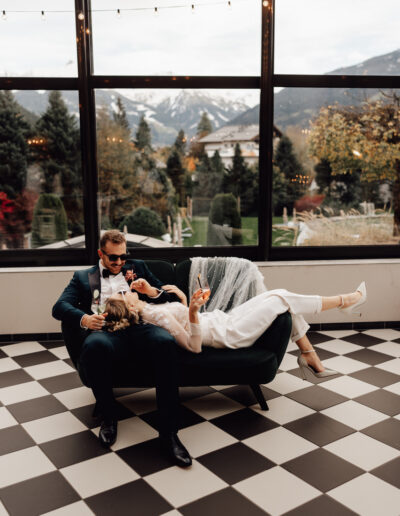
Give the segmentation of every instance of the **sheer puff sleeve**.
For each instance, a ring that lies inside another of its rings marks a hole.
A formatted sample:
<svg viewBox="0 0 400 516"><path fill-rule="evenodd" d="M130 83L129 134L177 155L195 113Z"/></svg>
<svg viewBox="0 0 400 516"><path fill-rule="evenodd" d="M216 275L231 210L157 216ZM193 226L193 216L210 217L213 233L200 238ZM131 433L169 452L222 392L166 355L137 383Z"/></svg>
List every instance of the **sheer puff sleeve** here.
<svg viewBox="0 0 400 516"><path fill-rule="evenodd" d="M181 310L176 314L173 306L175 303L163 305L146 305L142 312L142 318L145 323L149 323L163 328L169 332L176 340L178 345L185 349L194 353L201 353L202 336L200 324L193 323L189 323L187 308L185 311L185 319L183 322ZM184 308L180 303L176 303Z"/></svg>

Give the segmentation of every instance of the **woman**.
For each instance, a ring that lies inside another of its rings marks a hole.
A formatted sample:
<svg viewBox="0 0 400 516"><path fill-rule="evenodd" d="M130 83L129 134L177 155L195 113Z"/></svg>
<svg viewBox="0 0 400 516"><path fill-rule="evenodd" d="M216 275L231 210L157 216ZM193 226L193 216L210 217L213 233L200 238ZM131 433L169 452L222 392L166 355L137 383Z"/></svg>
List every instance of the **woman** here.
<svg viewBox="0 0 400 516"><path fill-rule="evenodd" d="M189 307L185 306L186 297L177 287L170 285L163 287L176 293L183 303L177 302L153 305L140 300L136 292L124 292L115 294L109 298L106 307L107 316L106 320L107 330L112 331L125 328L140 321L162 327L174 336L179 346L193 353L200 353L203 345L218 348L230 348L234 349L251 346L273 322L279 314L289 311L294 318L298 315L316 314L326 310L338 308L349 314L366 301L366 287L364 281L355 292L329 297L314 295L300 295L281 289L263 292L227 313L217 310L210 312L199 313L199 308L207 302L208 296L202 289L198 289L192 296ZM296 333L293 337L301 352L298 361L304 380L307 372L318 378L334 375L336 371L325 369L305 334L308 324L303 333L301 327L296 327ZM135 281L130 287L135 289Z"/></svg>

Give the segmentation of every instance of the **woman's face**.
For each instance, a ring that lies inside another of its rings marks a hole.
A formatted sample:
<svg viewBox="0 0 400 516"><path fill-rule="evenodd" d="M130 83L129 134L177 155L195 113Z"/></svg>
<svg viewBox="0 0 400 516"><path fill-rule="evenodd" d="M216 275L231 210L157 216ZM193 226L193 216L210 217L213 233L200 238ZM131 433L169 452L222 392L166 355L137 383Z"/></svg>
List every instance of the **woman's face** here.
<svg viewBox="0 0 400 516"><path fill-rule="evenodd" d="M111 296L110 299L122 300L123 301L127 304L129 308L136 308L138 300L139 300L138 294L135 292L128 291L123 294L119 293L116 293Z"/></svg>

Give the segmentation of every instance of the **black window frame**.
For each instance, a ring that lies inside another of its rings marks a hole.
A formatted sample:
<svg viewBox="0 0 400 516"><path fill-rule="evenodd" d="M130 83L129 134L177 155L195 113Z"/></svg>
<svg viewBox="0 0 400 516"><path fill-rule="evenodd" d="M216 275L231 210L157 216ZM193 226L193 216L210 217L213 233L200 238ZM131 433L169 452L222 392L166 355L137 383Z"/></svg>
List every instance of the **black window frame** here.
<svg viewBox="0 0 400 516"><path fill-rule="evenodd" d="M261 76L106 76L93 74L93 51L91 9L91 0L75 0L75 10L78 68L78 76L74 78L56 78L44 77L26 78L0 77L0 90L76 90L79 95L85 234L85 249L66 249L0 250L0 267L71 265L94 264L97 260L99 225L97 206L96 117L95 106L95 89L149 88L170 89L258 89L260 93L259 191L258 246L248 246L149 248L143 247L130 249L131 256L141 258L162 258L176 262L192 256L237 256L257 261L388 258L400 257L400 245L377 246L272 247L272 213L271 209L274 87L321 88L400 88L400 76L355 76L274 74L274 14L276 0L260 1L261 17ZM77 15L81 13L85 14L82 20Z"/></svg>

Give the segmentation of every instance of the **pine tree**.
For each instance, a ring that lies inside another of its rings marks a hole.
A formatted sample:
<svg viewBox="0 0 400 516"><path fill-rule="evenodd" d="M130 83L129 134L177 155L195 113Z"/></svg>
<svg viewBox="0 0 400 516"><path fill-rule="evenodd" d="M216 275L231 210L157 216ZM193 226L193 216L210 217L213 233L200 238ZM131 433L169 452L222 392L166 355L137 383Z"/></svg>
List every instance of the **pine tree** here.
<svg viewBox="0 0 400 516"><path fill-rule="evenodd" d="M42 144L35 146L35 158L40 165L44 176L44 182L43 186L45 193L53 193L57 187L55 181L58 176L62 189L61 200L66 211L72 236L84 233L83 217L81 164L79 131L75 117L69 114L67 107L59 91L52 91L49 95L47 108L36 124L35 130L38 140L43 140Z"/></svg>
<svg viewBox="0 0 400 516"><path fill-rule="evenodd" d="M232 165L227 169L227 173L224 178L224 191L231 193L235 196L237 200L239 213L241 212L241 197L246 196L249 190L252 189L254 180L254 174L247 165L242 155L239 143L236 143L234 151L234 155L232 161Z"/></svg>
<svg viewBox="0 0 400 516"><path fill-rule="evenodd" d="M207 112L203 112L201 118L197 127L197 131L196 134L198 138L201 138L212 132L213 128L210 120L208 116Z"/></svg>
<svg viewBox="0 0 400 516"><path fill-rule="evenodd" d="M17 195L22 192L26 184L29 148L27 141L29 126L22 117L18 105L10 91L0 91L0 191L5 192L10 199L15 199Z"/></svg>
<svg viewBox="0 0 400 516"><path fill-rule="evenodd" d="M113 118L115 122L128 132L128 135L130 132L130 126L127 117L126 111L121 99L121 97L118 97L117 102L117 111L113 111Z"/></svg>
<svg viewBox="0 0 400 516"><path fill-rule="evenodd" d="M186 151L186 149L187 139L183 130L181 128L175 140L173 147L183 156L185 155Z"/></svg>
<svg viewBox="0 0 400 516"><path fill-rule="evenodd" d="M180 206L185 206L185 198L186 194L185 189L185 184L186 172L183 166L180 154L176 146L173 146L170 154L167 161L167 175L171 180L177 194L178 202Z"/></svg>
<svg viewBox="0 0 400 516"><path fill-rule="evenodd" d="M135 144L137 149L141 151L147 148L151 149L151 131L149 126L145 119L144 115L142 115L138 127L135 137Z"/></svg>

